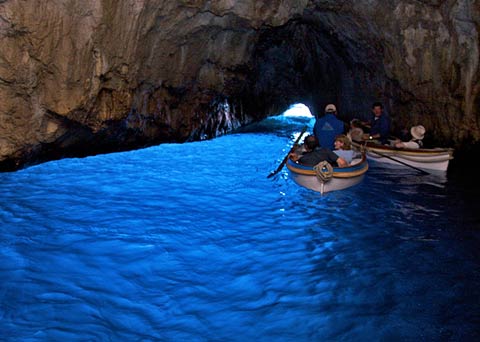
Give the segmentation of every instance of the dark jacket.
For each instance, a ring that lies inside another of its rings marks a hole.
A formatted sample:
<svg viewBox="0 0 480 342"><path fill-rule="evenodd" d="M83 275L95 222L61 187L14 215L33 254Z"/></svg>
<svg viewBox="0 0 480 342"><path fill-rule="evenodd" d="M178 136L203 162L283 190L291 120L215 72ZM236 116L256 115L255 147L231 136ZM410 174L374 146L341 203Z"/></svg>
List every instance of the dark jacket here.
<svg viewBox="0 0 480 342"><path fill-rule="evenodd" d="M383 143L387 143L390 132L390 122L388 117L387 117L384 112L378 119L376 119L374 114L372 117L370 123L371 123L370 134L371 135L380 134L380 138L379 140Z"/></svg>
<svg viewBox="0 0 480 342"><path fill-rule="evenodd" d="M327 161L334 166L338 166L336 162L339 157L332 151L326 148L320 147L316 147L314 151L304 153L302 157L297 161L303 165L312 166L316 166L319 162L323 161Z"/></svg>

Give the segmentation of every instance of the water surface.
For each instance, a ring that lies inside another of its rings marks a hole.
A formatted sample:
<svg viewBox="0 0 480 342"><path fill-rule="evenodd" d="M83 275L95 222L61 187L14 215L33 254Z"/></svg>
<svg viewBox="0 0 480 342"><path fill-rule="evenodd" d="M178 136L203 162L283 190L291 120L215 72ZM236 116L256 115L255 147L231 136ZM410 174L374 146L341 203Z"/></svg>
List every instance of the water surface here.
<svg viewBox="0 0 480 342"><path fill-rule="evenodd" d="M288 178L288 169L268 180L266 176L277 167L304 124L313 124L309 118L275 117L233 134L208 141L180 144L166 144L137 151L50 162L12 173L0 173L0 278L0 335L4 341L426 341L470 341L479 338L480 308L479 230L480 218L476 189L459 177L425 176L405 167L386 167L372 162L363 182L349 189L322 195L300 187Z"/></svg>

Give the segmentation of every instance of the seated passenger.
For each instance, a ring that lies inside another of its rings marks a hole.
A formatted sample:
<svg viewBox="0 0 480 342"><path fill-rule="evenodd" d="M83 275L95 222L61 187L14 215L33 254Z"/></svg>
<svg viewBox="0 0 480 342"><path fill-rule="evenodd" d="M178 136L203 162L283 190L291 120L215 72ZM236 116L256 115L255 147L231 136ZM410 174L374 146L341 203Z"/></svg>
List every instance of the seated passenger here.
<svg viewBox="0 0 480 342"><path fill-rule="evenodd" d="M347 134L347 137L352 141L361 142L364 133L361 122L359 119L354 119L350 121L350 128Z"/></svg>
<svg viewBox="0 0 480 342"><path fill-rule="evenodd" d="M293 160L305 165L310 166L314 166L323 161L327 161L334 166L344 167L348 166L347 162L332 151L328 149L323 147L319 147L319 141L315 135L310 135L305 138L304 145L306 152L301 155L296 153L292 153L288 156Z"/></svg>
<svg viewBox="0 0 480 342"><path fill-rule="evenodd" d="M418 126L414 126L410 128L410 133L412 137L413 138L408 141L403 141L397 140L394 142L394 146L398 148L404 148L417 149L423 147L423 143L422 141L424 137L426 131L424 127L425 126L419 125Z"/></svg>
<svg viewBox="0 0 480 342"><path fill-rule="evenodd" d="M343 159L349 164L351 163L355 155L355 153L351 148L351 141L346 135L342 134L337 136L336 136L334 144L335 145L335 149L333 152Z"/></svg>
<svg viewBox="0 0 480 342"><path fill-rule="evenodd" d="M383 144L387 143L390 130L390 122L388 117L384 114L383 109L383 105L379 102L375 102L372 106L372 112L370 121L363 123L370 129L368 134L364 134L363 139L366 140L379 140Z"/></svg>

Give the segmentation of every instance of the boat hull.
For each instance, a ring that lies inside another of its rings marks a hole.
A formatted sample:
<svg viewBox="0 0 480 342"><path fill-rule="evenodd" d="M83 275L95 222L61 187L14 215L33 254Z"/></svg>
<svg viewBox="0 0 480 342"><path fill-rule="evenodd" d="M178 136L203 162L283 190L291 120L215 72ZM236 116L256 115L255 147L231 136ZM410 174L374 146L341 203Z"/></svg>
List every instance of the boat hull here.
<svg viewBox="0 0 480 342"><path fill-rule="evenodd" d="M359 183L363 180L364 176L368 169L368 163L365 156L363 159L356 164L345 168L334 167L332 178L326 181L322 181L317 177L316 172L313 168L299 164L291 160L288 160L287 165L290 177L299 185L311 190L319 192L322 194L328 192L345 189L353 186Z"/></svg>
<svg viewBox="0 0 480 342"><path fill-rule="evenodd" d="M447 171L450 160L453 159L453 149L433 148L435 149L417 149L395 148L390 146L377 144L368 142L366 145L355 143L353 144L355 148L359 150L365 148L368 159L378 162L396 165L407 164L404 166L410 166L422 169L438 171Z"/></svg>

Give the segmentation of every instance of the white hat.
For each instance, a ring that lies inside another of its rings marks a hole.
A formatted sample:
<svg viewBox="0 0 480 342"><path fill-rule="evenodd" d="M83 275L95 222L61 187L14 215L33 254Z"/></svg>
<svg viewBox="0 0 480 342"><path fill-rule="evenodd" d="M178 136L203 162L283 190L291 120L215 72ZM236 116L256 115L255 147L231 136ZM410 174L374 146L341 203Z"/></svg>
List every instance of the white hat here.
<svg viewBox="0 0 480 342"><path fill-rule="evenodd" d="M420 125L411 127L410 133L414 137L412 138L418 139L420 140L424 138L424 135L426 131L424 127L425 126Z"/></svg>
<svg viewBox="0 0 480 342"><path fill-rule="evenodd" d="M328 104L325 108L325 112L336 112L336 106L333 104Z"/></svg>
<svg viewBox="0 0 480 342"><path fill-rule="evenodd" d="M354 141L361 141L364 133L363 129L359 128L360 127L355 127L350 130L348 134L351 140Z"/></svg>

